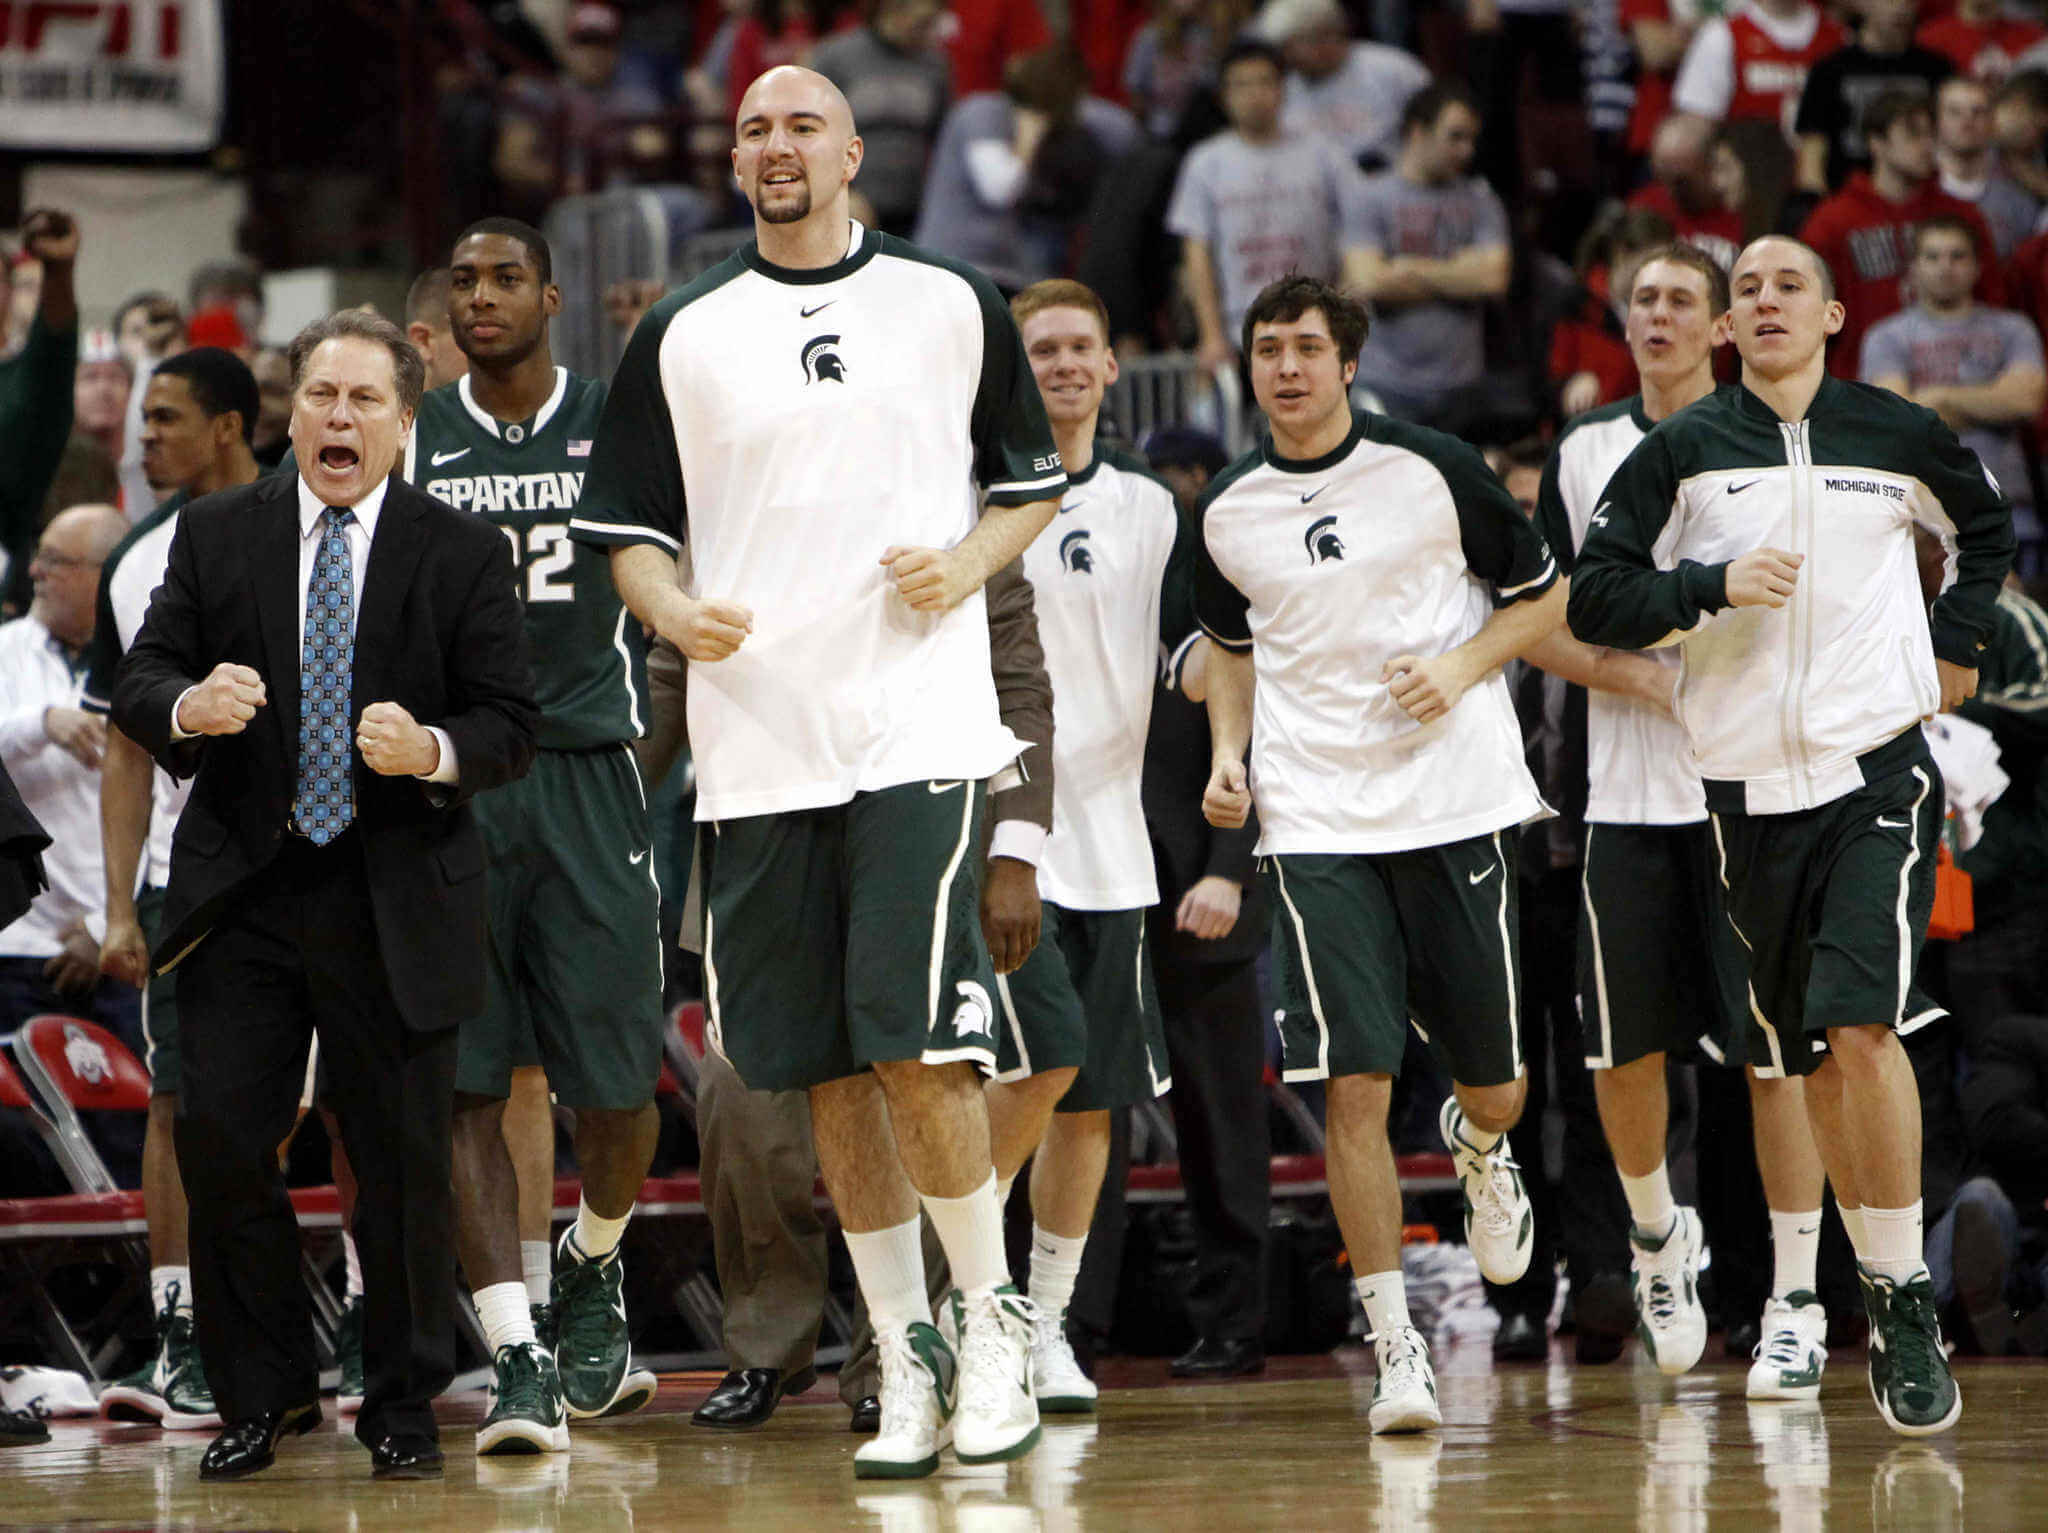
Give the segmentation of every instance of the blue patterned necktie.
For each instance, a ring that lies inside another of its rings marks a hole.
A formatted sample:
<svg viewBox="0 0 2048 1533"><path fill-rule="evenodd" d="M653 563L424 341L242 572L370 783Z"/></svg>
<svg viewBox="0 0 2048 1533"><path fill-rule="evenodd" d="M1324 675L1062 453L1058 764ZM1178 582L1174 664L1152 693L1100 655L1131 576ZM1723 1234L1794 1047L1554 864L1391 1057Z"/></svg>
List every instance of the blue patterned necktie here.
<svg viewBox="0 0 2048 1533"><path fill-rule="evenodd" d="M306 596L300 699L298 780L292 823L315 844L323 846L347 828L353 818L351 716L353 637L353 574L346 529L356 519L352 509L328 507L323 514L325 524Z"/></svg>

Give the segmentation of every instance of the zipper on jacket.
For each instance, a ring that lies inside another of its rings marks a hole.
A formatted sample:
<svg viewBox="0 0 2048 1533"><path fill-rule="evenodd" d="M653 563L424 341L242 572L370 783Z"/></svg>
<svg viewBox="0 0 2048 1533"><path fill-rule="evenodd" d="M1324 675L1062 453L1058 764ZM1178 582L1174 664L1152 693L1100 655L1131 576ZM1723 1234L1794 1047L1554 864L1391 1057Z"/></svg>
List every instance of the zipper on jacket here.
<svg viewBox="0 0 2048 1533"><path fill-rule="evenodd" d="M1781 731L1787 765L1791 773L1795 804L1803 808L1811 798L1810 773L1803 727L1807 711L1805 694L1810 680L1813 615L1809 595L1815 574L1816 539L1814 533L1813 479L1809 421L1780 422L1790 474L1791 500L1791 552L1805 555L1788 607L1789 653L1785 690L1781 705Z"/></svg>

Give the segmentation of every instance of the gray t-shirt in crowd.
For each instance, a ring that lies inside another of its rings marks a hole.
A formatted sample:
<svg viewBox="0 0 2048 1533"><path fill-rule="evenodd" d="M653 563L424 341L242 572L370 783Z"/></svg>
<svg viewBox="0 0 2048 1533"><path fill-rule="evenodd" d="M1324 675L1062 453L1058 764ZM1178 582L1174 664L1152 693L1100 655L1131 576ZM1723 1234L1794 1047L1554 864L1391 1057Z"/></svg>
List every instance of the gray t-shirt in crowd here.
<svg viewBox="0 0 2048 1533"><path fill-rule="evenodd" d="M1863 341L1859 376L1866 382L1903 375L1912 390L1941 385L1977 385L1993 382L2012 366L2043 367L2043 342L2032 320L2016 312L1973 304L1967 312L1954 316L1936 316L1915 305L1871 326ZM2008 499L2016 505L2031 505L2033 497L2018 428L1975 427L1959 433L1960 440L1974 451Z"/></svg>
<svg viewBox="0 0 2048 1533"><path fill-rule="evenodd" d="M1482 303L1434 299L1408 304L1374 303L1370 330L1360 358L1358 382L1390 401L1432 403L1451 390L1478 382L1485 374ZM1474 176L1439 186L1417 185L1391 170L1365 179L1364 218L1359 244L1386 257L1448 258L1475 248L1506 247L1510 242L1507 216L1501 201L1486 181Z"/></svg>
<svg viewBox="0 0 2048 1533"><path fill-rule="evenodd" d="M1319 134L1340 146L1349 157L1376 167L1391 162L1399 148L1401 115L1409 97L1432 81L1428 69L1407 51L1383 44L1360 41L1352 44L1344 64L1323 79L1312 80L1295 71L1287 76L1281 123L1289 134Z"/></svg>
<svg viewBox="0 0 2048 1533"><path fill-rule="evenodd" d="M923 189L929 151L945 115L950 90L948 61L940 52L905 53L886 42L870 27L864 26L828 37L817 45L810 66L837 85L849 101L866 152L855 186L868 196L886 229L906 233L915 219Z"/></svg>
<svg viewBox="0 0 2048 1533"><path fill-rule="evenodd" d="M1292 271L1333 281L1341 275L1342 251L1358 242L1365 179L1336 145L1321 137L1287 136L1255 145L1233 131L1224 131L1195 146L1182 164L1166 215L1166 230L1176 236L1201 240L1209 247L1217 276L1225 332L1235 344L1245 311L1262 288Z"/></svg>

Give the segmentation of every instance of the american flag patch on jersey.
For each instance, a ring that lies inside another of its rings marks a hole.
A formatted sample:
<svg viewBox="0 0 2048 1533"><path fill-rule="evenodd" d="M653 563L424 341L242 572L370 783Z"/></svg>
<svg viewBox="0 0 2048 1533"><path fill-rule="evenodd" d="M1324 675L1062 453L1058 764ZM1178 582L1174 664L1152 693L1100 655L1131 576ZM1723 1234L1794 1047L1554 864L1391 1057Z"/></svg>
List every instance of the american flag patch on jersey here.
<svg viewBox="0 0 2048 1533"><path fill-rule="evenodd" d="M570 439L566 445L566 455L574 457L586 457L590 455L592 446L592 439Z"/></svg>

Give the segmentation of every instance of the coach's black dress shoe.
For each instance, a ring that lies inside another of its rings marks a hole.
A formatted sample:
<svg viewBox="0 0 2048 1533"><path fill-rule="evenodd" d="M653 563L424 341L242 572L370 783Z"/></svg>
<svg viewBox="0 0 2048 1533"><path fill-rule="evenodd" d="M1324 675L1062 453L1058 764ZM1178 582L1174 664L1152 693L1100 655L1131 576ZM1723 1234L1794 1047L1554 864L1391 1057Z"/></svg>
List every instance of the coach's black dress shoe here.
<svg viewBox="0 0 2048 1533"><path fill-rule="evenodd" d="M1186 1352L1174 1360L1170 1367L1171 1376L1179 1378L1222 1378L1262 1374L1266 1366L1266 1356L1262 1343L1256 1339L1203 1336Z"/></svg>
<svg viewBox="0 0 2048 1533"><path fill-rule="evenodd" d="M37 1444L49 1441L50 1433L43 1421L29 1412L0 1409L0 1446Z"/></svg>
<svg viewBox="0 0 2048 1533"><path fill-rule="evenodd" d="M371 1447L373 1479L417 1479L440 1478L445 1460L436 1438L423 1433L399 1431L388 1434Z"/></svg>
<svg viewBox="0 0 2048 1533"><path fill-rule="evenodd" d="M878 1395L862 1396L852 1407L848 1430L854 1434L873 1435L879 1432L880 1420L880 1403Z"/></svg>
<svg viewBox="0 0 2048 1533"><path fill-rule="evenodd" d="M730 1370L691 1416L692 1424L714 1428L736 1430L755 1428L768 1420L783 1397L808 1389L817 1376L810 1368L786 1377L779 1369Z"/></svg>
<svg viewBox="0 0 2048 1533"><path fill-rule="evenodd" d="M1548 1355L1548 1339L1544 1325L1526 1313L1512 1312L1504 1315L1492 1341L1492 1355L1496 1361L1540 1361Z"/></svg>
<svg viewBox="0 0 2048 1533"><path fill-rule="evenodd" d="M274 1462L276 1445L281 1437L309 1432L320 1425L323 1419L317 1402L240 1419L228 1424L209 1446L201 1460L199 1473L201 1480L225 1480L241 1478L269 1468Z"/></svg>

